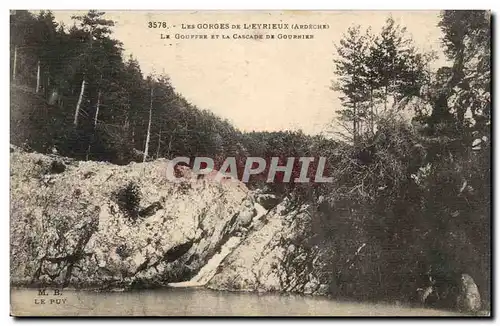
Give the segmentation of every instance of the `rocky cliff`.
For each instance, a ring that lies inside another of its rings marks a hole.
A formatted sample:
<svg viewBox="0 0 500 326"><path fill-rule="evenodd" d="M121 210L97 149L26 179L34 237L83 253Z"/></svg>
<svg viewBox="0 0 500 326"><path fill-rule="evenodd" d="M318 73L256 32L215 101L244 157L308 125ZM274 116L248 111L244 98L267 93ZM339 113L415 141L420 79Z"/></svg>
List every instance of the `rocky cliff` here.
<svg viewBox="0 0 500 326"><path fill-rule="evenodd" d="M25 152L11 146L11 175L10 179L11 201L11 279L14 284L39 284L105 288L140 286L153 286L185 280L196 274L233 234L243 236L256 213L253 198L245 186L237 182L225 183L193 178L186 169L182 172L190 180L178 184L169 182L166 178L166 160L121 166L97 162L79 162L59 157Z"/></svg>
<svg viewBox="0 0 500 326"><path fill-rule="evenodd" d="M306 232L308 213L306 206L292 208L287 201L281 202L269 195L254 195L241 182L218 182L209 177L199 179L183 166L181 173L188 181L176 184L166 179L167 160L118 166L100 162L82 162L56 156L25 152L11 146L11 280L14 285L53 285L103 289L164 286L196 286L208 284L211 288L231 290L266 291L289 291L309 293L326 293L327 289L314 274L316 261L314 248L304 248L299 238Z"/></svg>
<svg viewBox="0 0 500 326"><path fill-rule="evenodd" d="M317 273L323 268L318 247L308 245L306 238L309 233L308 227L310 220L308 205L294 206L285 199L254 223L253 227L242 242L225 260L219 268L219 272L209 281L209 287L216 289L252 291L277 291L296 292L308 294L327 294L329 290L329 280L321 280Z"/></svg>

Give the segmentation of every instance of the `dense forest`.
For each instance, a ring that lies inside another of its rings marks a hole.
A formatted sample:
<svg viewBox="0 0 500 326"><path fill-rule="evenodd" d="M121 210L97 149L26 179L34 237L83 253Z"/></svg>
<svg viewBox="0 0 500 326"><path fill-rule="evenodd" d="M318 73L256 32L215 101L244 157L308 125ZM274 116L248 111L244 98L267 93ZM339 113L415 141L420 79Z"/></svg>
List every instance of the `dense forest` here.
<svg viewBox="0 0 500 326"><path fill-rule="evenodd" d="M57 24L50 10L35 14L19 10L11 13L11 142L26 149L47 153L57 150L58 154L84 160L108 161L118 164L179 156L212 156L219 165L225 157L234 156L240 161L249 156L272 157L322 156L327 158L327 170L335 182L327 184L268 184L258 176L249 184L314 206L311 244L339 251L350 244L344 237L364 239L378 249L362 253L365 257L363 268L354 271L333 260L325 269L336 269L337 283L350 284L342 288L342 295L367 297L367 289L372 289L371 297L398 297L403 293L414 293L411 286L431 281L445 294L458 286L456 273L472 274L486 302L490 292L491 92L490 13L482 11L443 11L440 15L441 42L449 65L436 69L430 68L437 55L420 51L404 28L389 17L381 31L363 30L358 26L350 26L332 53L332 67L336 70L331 89L341 94L342 108L332 108L343 131L333 139L307 135L299 131L241 132L228 122L190 103L176 91L167 76L144 76L136 59L124 58L122 43L112 38L113 21L105 19L105 13L91 10L85 16L74 16L75 24L69 27Z"/></svg>

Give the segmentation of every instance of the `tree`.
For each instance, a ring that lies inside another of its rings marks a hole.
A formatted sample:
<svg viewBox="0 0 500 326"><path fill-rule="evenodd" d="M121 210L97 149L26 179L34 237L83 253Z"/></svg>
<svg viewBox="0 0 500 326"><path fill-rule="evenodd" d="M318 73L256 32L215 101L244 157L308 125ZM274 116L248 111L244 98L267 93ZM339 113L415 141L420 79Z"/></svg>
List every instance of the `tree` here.
<svg viewBox="0 0 500 326"><path fill-rule="evenodd" d="M419 53L416 49L411 39L406 34L406 28L396 24L393 19L389 16L380 34L375 37L370 47L368 62L371 77L375 96L383 105L382 110L387 112L390 104L398 110L402 109L405 105L399 105L404 98L409 99L419 94L421 86L427 81L425 69L427 62L432 58L431 54L423 53Z"/></svg>
<svg viewBox="0 0 500 326"><path fill-rule="evenodd" d="M370 29L362 33L359 26L350 27L347 32L336 47L338 59L334 59L338 83L334 84L333 89L342 93L341 99L343 107L338 110L340 123L347 121L352 123L352 128L347 128L355 143L361 134L374 135L376 131L376 123L382 113L386 114L389 109L397 111L402 110L410 100L419 94L422 85L428 81L426 66L432 55L425 53L419 53L414 46L412 40L406 36L406 29L396 24L392 18L388 18L385 25L379 35L372 35Z"/></svg>
<svg viewBox="0 0 500 326"><path fill-rule="evenodd" d="M352 127L345 126L352 139L353 143L356 143L359 135L363 118L366 116L366 102L368 98L367 89L368 76L367 71L367 56L368 44L370 37L369 33L362 35L359 26L349 27L347 33L336 47L339 58L334 60L336 72L339 76L337 81L331 88L344 94L340 98L342 102L343 108L337 111L340 115L339 121L344 121L352 123Z"/></svg>
<svg viewBox="0 0 500 326"><path fill-rule="evenodd" d="M442 11L439 25L443 32L443 42L448 59L453 62L453 66L446 70L447 74L445 82L438 86L446 95L452 99L448 112L452 114L456 122L456 127L460 132L473 133L479 138L485 136L489 138L491 107L491 56L490 52L491 44L491 13L487 11Z"/></svg>
<svg viewBox="0 0 500 326"><path fill-rule="evenodd" d="M151 77L150 82L151 80L150 96L149 115L148 121L148 125L146 137L144 154L143 161L144 162L146 162L148 156L149 142L150 142L151 128L152 113L153 107L153 89L154 81Z"/></svg>
<svg viewBox="0 0 500 326"><path fill-rule="evenodd" d="M12 74L12 80L16 82L25 83L29 82L36 66L36 60L37 34L36 35L37 20L31 13L26 10L12 10L10 16L10 33L11 55L12 60L11 64Z"/></svg>
<svg viewBox="0 0 500 326"><path fill-rule="evenodd" d="M428 101L431 107L430 111L419 110L415 119L423 124L421 142L427 150L425 174L421 169L418 174L418 185L422 189L423 205L423 214L430 236L435 238L430 256L433 260L432 265L437 274L433 277L442 277L444 269L452 269L450 273L467 270L477 284L484 299L489 296L490 247L491 161L490 153L491 147L491 108L490 25L491 13L486 11L452 11L441 12L439 26L443 33L442 41L446 56L452 65L439 68L426 91L422 92L424 100ZM436 196L436 189L439 189L440 196ZM432 218L439 215L439 219Z"/></svg>
<svg viewBox="0 0 500 326"><path fill-rule="evenodd" d="M93 50L95 42L99 43L104 38L111 33L111 29L108 27L114 26L114 21L103 19L102 17L105 13L94 10L90 10L85 16L74 16L71 18L80 21L81 29L88 35L87 40L88 48L82 54L84 58L83 76L78 101L75 108L74 122L74 126L78 127L78 118L85 90L86 80L94 71L92 71L93 56L94 52Z"/></svg>
<svg viewBox="0 0 500 326"><path fill-rule="evenodd" d="M58 51L57 47L56 38L58 24L55 22L55 18L51 11L42 11L38 14L35 29L34 51L37 58L37 79L36 90L37 94L43 87L45 96L49 95L48 88L50 85L50 66L49 58L53 57Z"/></svg>

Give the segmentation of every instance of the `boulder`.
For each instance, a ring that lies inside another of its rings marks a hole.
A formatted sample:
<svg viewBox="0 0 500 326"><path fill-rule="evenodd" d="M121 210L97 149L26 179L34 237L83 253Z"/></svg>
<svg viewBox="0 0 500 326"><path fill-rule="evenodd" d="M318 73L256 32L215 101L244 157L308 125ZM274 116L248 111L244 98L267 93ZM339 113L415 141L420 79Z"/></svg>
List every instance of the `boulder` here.
<svg viewBox="0 0 500 326"><path fill-rule="evenodd" d="M473 279L470 275L466 274L462 274L461 276L460 291L457 300L457 308L462 311L471 312L476 312L480 310L481 306L481 299L480 294L478 288Z"/></svg>

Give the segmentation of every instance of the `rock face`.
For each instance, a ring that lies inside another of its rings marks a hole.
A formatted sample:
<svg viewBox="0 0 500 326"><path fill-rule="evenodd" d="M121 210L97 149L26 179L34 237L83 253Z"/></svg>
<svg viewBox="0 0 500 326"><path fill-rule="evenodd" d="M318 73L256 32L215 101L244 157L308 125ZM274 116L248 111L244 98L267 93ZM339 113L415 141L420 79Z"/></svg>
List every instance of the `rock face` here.
<svg viewBox="0 0 500 326"><path fill-rule="evenodd" d="M37 284L103 288L112 287L151 286L189 279L194 274L218 251L223 243L235 232L243 233L254 214L252 197L244 185L237 183L220 183L188 177L188 181L178 184L169 182L166 177L167 160L121 166L97 162L78 162L54 156L23 152L17 148L11 148L11 176L10 180L11 200L11 282L20 285Z"/></svg>
<svg viewBox="0 0 500 326"><path fill-rule="evenodd" d="M238 238L238 243L214 270L208 271L210 287L220 289L258 291L284 291L325 294L329 288L314 274L319 263L316 257L317 248L305 246L303 240L307 232L308 206L293 207L286 200L269 210L255 203L254 197L243 184L237 182L218 182L208 177L199 180L188 168L178 170L187 181L180 183L170 183L166 177L167 160L118 166L99 162L79 162L60 157L24 152L18 148L11 147L11 282L20 285L52 285L91 288L144 287L189 281L214 257L220 254L228 240Z"/></svg>
<svg viewBox="0 0 500 326"><path fill-rule="evenodd" d="M318 248L306 246L302 240L307 232L307 226L309 219L307 206L302 206L291 209L285 200L254 223L246 238L225 260L219 268L219 272L209 281L209 287L213 289L253 291L263 292L268 291L299 292L307 294L327 294L328 286L322 283L315 273L321 263L316 259Z"/></svg>

